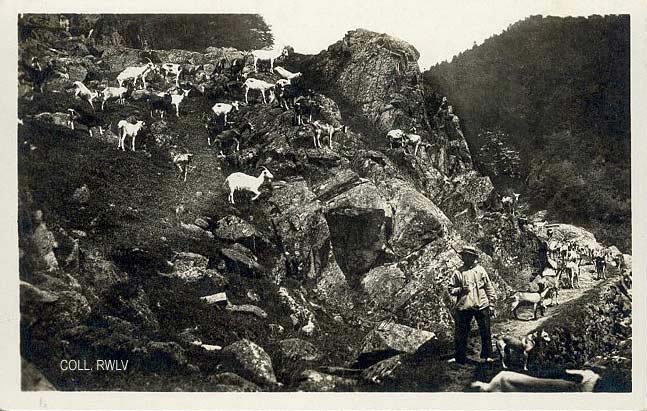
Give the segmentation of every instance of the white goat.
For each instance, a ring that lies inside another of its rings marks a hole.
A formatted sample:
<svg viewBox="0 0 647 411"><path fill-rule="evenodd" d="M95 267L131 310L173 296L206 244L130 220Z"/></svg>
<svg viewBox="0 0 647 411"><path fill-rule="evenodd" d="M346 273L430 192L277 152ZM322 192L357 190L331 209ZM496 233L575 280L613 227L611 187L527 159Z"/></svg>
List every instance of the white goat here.
<svg viewBox="0 0 647 411"><path fill-rule="evenodd" d="M212 111L216 114L216 116L224 115L224 124L228 123L227 122L227 115L235 109L237 111L239 110L240 102L234 101L228 104L226 103L217 103L212 107Z"/></svg>
<svg viewBox="0 0 647 411"><path fill-rule="evenodd" d="M266 167L262 167L262 172L258 177L254 177L241 172L236 172L229 175L225 181L225 186L228 187L230 192L227 200L232 204L234 204L234 192L240 190L253 192L252 193L256 195L251 199L254 200L262 194L259 189L265 180L265 178L271 179L274 177Z"/></svg>
<svg viewBox="0 0 647 411"><path fill-rule="evenodd" d="M75 97L78 97L87 102L91 105L92 109L94 110L93 100L98 98L98 92L89 90L81 81L74 81L75 90L75 94L74 92Z"/></svg>
<svg viewBox="0 0 647 411"><path fill-rule="evenodd" d="M300 78L303 74L301 72L293 73L287 70L280 66L278 66L273 69L279 74L279 75L285 79L292 81L292 80Z"/></svg>
<svg viewBox="0 0 647 411"><path fill-rule="evenodd" d="M149 63L143 66L137 67L132 66L125 69L117 76L117 80L120 88L126 82L132 80L134 85L136 86L137 79L141 78L143 83L144 89L146 88L146 74L155 68L155 66L149 59Z"/></svg>
<svg viewBox="0 0 647 411"><path fill-rule="evenodd" d="M393 142L398 141L404 146L405 152L407 151L406 147L409 145L414 145L414 156L416 156L418 148L422 140L420 135L415 134L415 127L410 130L414 133L407 133L400 129L395 129L388 132L387 135L390 144L390 148L393 148Z"/></svg>
<svg viewBox="0 0 647 411"><path fill-rule="evenodd" d="M101 97L102 103L101 108L102 112L104 110L104 106L106 102L112 99L118 99L119 104L124 104L125 100L125 96L128 91L128 89L124 87L106 87L101 93Z"/></svg>
<svg viewBox="0 0 647 411"><path fill-rule="evenodd" d="M276 86L275 84L269 83L258 79L250 78L245 81L243 86L245 90L245 100L246 104L249 104L248 99L248 94L249 90L257 90L261 92L264 105L268 103L265 96L265 92L269 90L270 92L270 98L272 99L273 95L273 91Z"/></svg>
<svg viewBox="0 0 647 411"><path fill-rule="evenodd" d="M519 198L520 194L516 193L512 193L512 196L504 196L501 200L502 205L510 210L511 213L514 217L515 213L515 208Z"/></svg>
<svg viewBox="0 0 647 411"><path fill-rule="evenodd" d="M171 75L175 76L176 87L179 87L179 81L181 73L184 68L179 64L169 63L165 63L160 65L159 69L163 74L165 82L167 80L167 76Z"/></svg>
<svg viewBox="0 0 647 411"><path fill-rule="evenodd" d="M135 151L135 140L138 133L145 125L145 121L139 121L135 124L132 124L125 120L118 121L119 138L118 147L125 151L125 140L127 136L132 137L132 151Z"/></svg>
<svg viewBox="0 0 647 411"><path fill-rule="evenodd" d="M274 60L282 56L288 56L288 50L286 46L281 48L266 50L256 50L252 51L253 58L254 72L257 72L257 62L260 60L270 60L270 71L274 71Z"/></svg>
<svg viewBox="0 0 647 411"><path fill-rule="evenodd" d="M320 148L321 146L320 137L323 132L327 133L329 137L329 146L332 150L332 139L334 132L341 131L346 134L347 127L343 125L336 127L322 121L316 119L312 124L315 130L315 136L313 136L313 140L315 148Z"/></svg>
<svg viewBox="0 0 647 411"><path fill-rule="evenodd" d="M538 378L515 372L507 371L501 371L488 383L476 381L471 384L472 388L477 388L482 392L592 392L596 383L599 379L600 375L590 370L564 370L569 374L582 376L582 381L579 383L561 379L556 379Z"/></svg>
<svg viewBox="0 0 647 411"><path fill-rule="evenodd" d="M171 95L171 105L175 106L176 112L176 116L179 117L179 105L183 100L186 96L187 97L191 89L182 89L182 93L180 94L175 94Z"/></svg>

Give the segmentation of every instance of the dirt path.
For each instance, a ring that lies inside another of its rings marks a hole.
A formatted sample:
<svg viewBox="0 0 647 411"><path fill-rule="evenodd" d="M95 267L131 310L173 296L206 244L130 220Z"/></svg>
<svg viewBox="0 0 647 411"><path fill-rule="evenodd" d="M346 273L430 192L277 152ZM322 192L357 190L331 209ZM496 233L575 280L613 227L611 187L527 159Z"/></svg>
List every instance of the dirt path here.
<svg viewBox="0 0 647 411"><path fill-rule="evenodd" d="M570 306L569 302L577 299L586 293L589 289L598 285L605 280L595 280L595 274L593 265L587 265L580 268L580 282L581 288L577 289L560 289L559 294L559 305L551 306L547 308L544 318L540 316L537 320L533 320L531 309L520 309L519 314L520 320L509 319L499 322L492 323L492 334L506 334L518 336L527 335L536 329L541 327L548 319L560 314Z"/></svg>
<svg viewBox="0 0 647 411"><path fill-rule="evenodd" d="M580 282L581 288L577 289L561 289L559 296L559 305L548 307L543 317L533 321L531 309L519 310L520 320L510 319L493 322L492 327L492 334L506 334L518 336L524 336L542 326L547 320L567 311L575 304L579 304L579 299L592 288L601 285L605 280L596 281L593 265L581 266ZM477 380L487 381L501 369L499 361L489 364L482 364L479 359L480 347L480 338L474 323L468 346L468 353L472 352L468 357L471 361L466 365L461 366L454 363L446 371L446 383L443 387L444 392L461 392L466 390L470 382ZM493 351L494 358L498 357L497 352Z"/></svg>

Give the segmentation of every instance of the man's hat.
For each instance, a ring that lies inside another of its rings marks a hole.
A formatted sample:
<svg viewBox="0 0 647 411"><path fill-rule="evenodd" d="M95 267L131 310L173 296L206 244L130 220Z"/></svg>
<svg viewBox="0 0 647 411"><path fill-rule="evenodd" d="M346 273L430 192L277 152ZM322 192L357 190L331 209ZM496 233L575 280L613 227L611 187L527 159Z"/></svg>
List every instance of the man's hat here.
<svg viewBox="0 0 647 411"><path fill-rule="evenodd" d="M460 252L459 254L463 255L464 254L470 254L474 256L478 256L478 254L475 248L470 246L464 246Z"/></svg>

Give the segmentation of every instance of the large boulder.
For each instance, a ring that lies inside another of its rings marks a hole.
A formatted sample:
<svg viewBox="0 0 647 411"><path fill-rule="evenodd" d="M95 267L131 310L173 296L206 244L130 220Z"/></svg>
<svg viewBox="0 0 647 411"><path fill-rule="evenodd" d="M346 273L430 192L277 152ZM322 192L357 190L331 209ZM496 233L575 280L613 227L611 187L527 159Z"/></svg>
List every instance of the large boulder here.
<svg viewBox="0 0 647 411"><path fill-rule="evenodd" d="M435 333L417 329L396 323L386 321L381 323L366 336L361 346L360 354L379 353L377 352L391 351L395 353L415 353L419 347L428 341L436 337Z"/></svg>
<svg viewBox="0 0 647 411"><path fill-rule="evenodd" d="M223 354L229 354L236 369L232 370L241 373L244 377L248 377L253 381L263 385L276 385L277 381L274 372L271 359L267 353L261 347L249 340L244 339L236 342L226 347L222 350Z"/></svg>
<svg viewBox="0 0 647 411"><path fill-rule="evenodd" d="M337 42L321 53L306 60L303 65L302 69L308 77L324 79L322 86L330 89L354 106L380 131L385 133L394 128L404 128L416 124L425 124L423 96L420 88L421 78L417 61L419 54L415 48L407 43L394 37L361 29L347 32L343 40Z"/></svg>
<svg viewBox="0 0 647 411"><path fill-rule="evenodd" d="M279 350L281 355L288 360L293 361L295 360L300 361L316 361L321 358L321 352L312 344L299 338L290 338L292 339L281 340L279 343Z"/></svg>
<svg viewBox="0 0 647 411"><path fill-rule="evenodd" d="M400 187L391 201L394 209L393 231L390 242L394 252L399 256L403 257L442 237L446 234L451 222L445 215L434 203L419 192L405 184L394 181L394 185Z"/></svg>
<svg viewBox="0 0 647 411"><path fill-rule="evenodd" d="M301 382L298 387L298 391L315 392L351 391L357 384L357 380L337 376L328 374L314 370L309 369L302 372L301 377Z"/></svg>
<svg viewBox="0 0 647 411"><path fill-rule="evenodd" d="M326 207L326 219L330 229L333 248L340 267L345 273L356 276L366 272L376 264L384 255L388 233L391 229L393 213L391 207L372 183L362 183L328 200Z"/></svg>
<svg viewBox="0 0 647 411"><path fill-rule="evenodd" d="M395 265L377 267L368 272L362 279L361 283L363 289L368 295L373 303L379 307L387 307L392 304L394 295L403 288L406 282L406 275Z"/></svg>
<svg viewBox="0 0 647 411"><path fill-rule="evenodd" d="M175 256L172 262L173 264L173 271L168 275L179 278L187 282L195 282L203 278L206 274L208 262L208 258L199 254L188 252L178 252Z"/></svg>

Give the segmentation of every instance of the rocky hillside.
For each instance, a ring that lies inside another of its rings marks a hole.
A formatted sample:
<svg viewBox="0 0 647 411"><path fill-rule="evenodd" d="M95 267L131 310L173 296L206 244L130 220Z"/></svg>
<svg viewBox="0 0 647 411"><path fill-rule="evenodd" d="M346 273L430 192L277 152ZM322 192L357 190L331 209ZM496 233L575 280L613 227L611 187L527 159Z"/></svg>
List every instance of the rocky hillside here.
<svg viewBox="0 0 647 411"><path fill-rule="evenodd" d="M208 146L204 115L216 101L242 100L242 90L229 79L231 87L221 91L207 76L221 58L245 57L238 49L213 47L203 51L138 49L104 46L100 54L92 54L84 41L55 28L35 25L25 39L20 58L51 61L56 73L40 93L32 91L28 79L20 78L18 147L21 308L21 345L27 389L54 387L61 390L242 391L275 390L337 391L380 389L381 374L421 355L437 360L451 352L453 322L446 282L461 263L457 251L465 244L478 245L481 261L496 284L501 317L507 316L504 296L513 288L523 287L536 267L539 237L543 235L541 217L519 219L492 205L493 183L475 171L462 132L431 127L425 108L415 48L388 35L356 29L315 57L292 54L280 63L289 70L303 72L304 87L312 88L322 109L317 117L331 124L347 124L348 132L335 134L331 148L313 149L313 126L294 124L294 111L263 103L255 93L233 118L254 124L254 132L243 135L240 151L220 156L215 146ZM87 103L73 97L70 86L78 79L92 89L114 84L117 73L127 66L143 64L147 60L204 66L182 80L193 87L180 109L180 117L151 118L143 96L172 86L160 76L149 77L149 89L130 92L124 106L110 101L104 111L93 112ZM235 170L257 175L266 166L274 177L257 200L237 192L234 205L228 203L224 179ZM68 358L129 360L128 370L119 374L61 372L59 361ZM425 142L415 157L400 147L390 149L385 133L391 129L415 126ZM137 151L117 151L116 123L127 118L146 121L146 128L137 138ZM71 107L83 115L73 130L35 115L44 112L64 112ZM177 177L169 152L183 150L194 155L186 183ZM427 390L442 390L446 365L438 363ZM279 76L263 71L253 76L275 82ZM565 227L563 236L577 240Z"/></svg>

